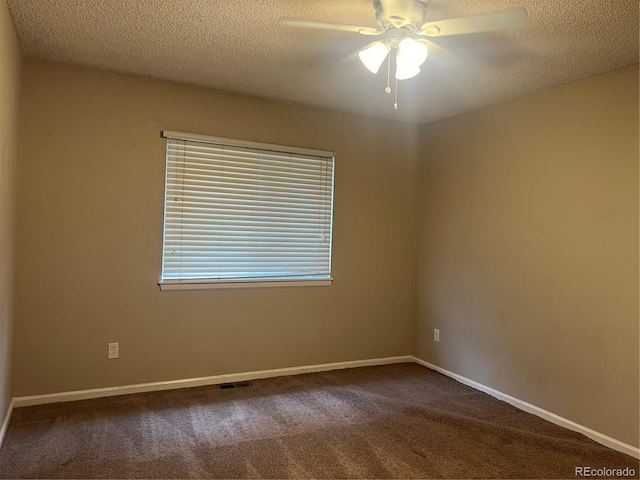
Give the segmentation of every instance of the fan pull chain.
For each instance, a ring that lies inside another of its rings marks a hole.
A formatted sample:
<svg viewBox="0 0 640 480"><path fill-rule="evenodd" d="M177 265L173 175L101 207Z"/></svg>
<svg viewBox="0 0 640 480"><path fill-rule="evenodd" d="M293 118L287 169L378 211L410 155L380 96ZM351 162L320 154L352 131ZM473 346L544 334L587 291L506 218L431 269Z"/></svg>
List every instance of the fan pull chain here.
<svg viewBox="0 0 640 480"><path fill-rule="evenodd" d="M397 104L398 96L398 80L396 77L395 82L395 91L394 110L397 110L398 108L398 102Z"/></svg>
<svg viewBox="0 0 640 480"><path fill-rule="evenodd" d="M390 66L391 60L391 55L389 54L387 58L388 62L387 80L387 85L385 89L385 91L388 95L391 91L390 84L390 76L391 64Z"/></svg>

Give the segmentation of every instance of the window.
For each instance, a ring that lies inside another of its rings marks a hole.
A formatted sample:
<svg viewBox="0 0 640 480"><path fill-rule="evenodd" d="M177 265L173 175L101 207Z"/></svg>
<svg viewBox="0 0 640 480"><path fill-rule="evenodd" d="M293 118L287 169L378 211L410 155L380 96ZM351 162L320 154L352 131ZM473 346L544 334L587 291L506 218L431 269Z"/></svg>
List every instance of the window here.
<svg viewBox="0 0 640 480"><path fill-rule="evenodd" d="M331 252L334 154L331 152L164 131L163 136L167 139L162 273L160 283L162 289L184 289L224 287L302 285L328 285L331 281Z"/></svg>

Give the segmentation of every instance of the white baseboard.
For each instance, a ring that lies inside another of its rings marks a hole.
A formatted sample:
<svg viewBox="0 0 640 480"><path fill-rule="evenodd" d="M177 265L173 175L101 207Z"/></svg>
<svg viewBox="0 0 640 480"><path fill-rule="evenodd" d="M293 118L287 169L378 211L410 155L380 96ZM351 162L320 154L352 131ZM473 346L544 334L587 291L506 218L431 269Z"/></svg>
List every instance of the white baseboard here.
<svg viewBox="0 0 640 480"><path fill-rule="evenodd" d="M492 396L508 403L524 411L535 415L562 427L581 433L595 441L608 447L636 458L640 458L640 449L593 430L531 404L496 390L460 375L415 357L412 358L414 362L441 373L477 390L484 392Z"/></svg>
<svg viewBox="0 0 640 480"><path fill-rule="evenodd" d="M105 397L155 391L167 390L252 380L314 372L360 367L400 363L414 363L414 356L401 356L313 365L239 373L218 375L205 377L120 386L38 395L30 396L14 397L12 404L16 408L20 407Z"/></svg>
<svg viewBox="0 0 640 480"><path fill-rule="evenodd" d="M14 406L14 400L12 399L3 422L0 428L0 446L1 448L6 434L11 416Z"/></svg>

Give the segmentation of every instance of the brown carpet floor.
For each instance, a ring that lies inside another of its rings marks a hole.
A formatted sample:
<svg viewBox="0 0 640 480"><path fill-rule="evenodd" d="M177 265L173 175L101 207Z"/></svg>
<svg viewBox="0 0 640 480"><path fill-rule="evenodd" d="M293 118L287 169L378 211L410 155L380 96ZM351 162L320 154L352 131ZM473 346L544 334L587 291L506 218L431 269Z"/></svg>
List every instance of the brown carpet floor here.
<svg viewBox="0 0 640 480"><path fill-rule="evenodd" d="M0 478L488 478L575 478L575 466L632 468L639 472L638 460L595 443L583 435L559 427L416 364L399 364L291 376L253 381L249 387L224 390L211 386L21 408L14 410L5 441L0 453Z"/></svg>

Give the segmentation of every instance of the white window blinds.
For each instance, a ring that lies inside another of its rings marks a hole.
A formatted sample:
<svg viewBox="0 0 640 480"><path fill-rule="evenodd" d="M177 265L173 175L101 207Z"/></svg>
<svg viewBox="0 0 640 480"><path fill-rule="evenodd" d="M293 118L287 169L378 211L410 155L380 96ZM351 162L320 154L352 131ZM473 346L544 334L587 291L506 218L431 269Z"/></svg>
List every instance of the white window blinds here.
<svg viewBox="0 0 640 480"><path fill-rule="evenodd" d="M332 152L328 152L168 132L163 133L167 139L164 236L161 284L279 281L330 279L331 267L332 210L334 160Z"/></svg>

